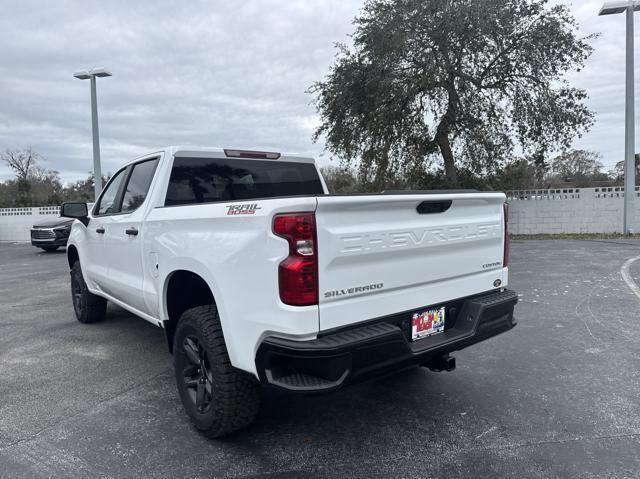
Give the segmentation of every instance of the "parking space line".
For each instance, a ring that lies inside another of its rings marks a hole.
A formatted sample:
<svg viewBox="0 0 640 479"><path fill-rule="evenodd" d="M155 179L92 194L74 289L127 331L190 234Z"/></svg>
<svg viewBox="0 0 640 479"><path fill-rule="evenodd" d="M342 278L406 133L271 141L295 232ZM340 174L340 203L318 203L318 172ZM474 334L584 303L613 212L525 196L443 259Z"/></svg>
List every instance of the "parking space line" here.
<svg viewBox="0 0 640 479"><path fill-rule="evenodd" d="M640 260L640 256L637 256L626 261L623 265L620 270L622 277L625 282L636 296L640 299L640 288L631 276L629 271L632 264L637 261Z"/></svg>

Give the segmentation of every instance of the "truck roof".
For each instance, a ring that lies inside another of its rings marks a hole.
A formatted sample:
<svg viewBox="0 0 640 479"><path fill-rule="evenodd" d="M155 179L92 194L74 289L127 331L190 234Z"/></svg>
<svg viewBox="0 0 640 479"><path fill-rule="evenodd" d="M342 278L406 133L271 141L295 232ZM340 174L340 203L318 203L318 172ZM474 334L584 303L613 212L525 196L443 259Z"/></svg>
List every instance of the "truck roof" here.
<svg viewBox="0 0 640 479"><path fill-rule="evenodd" d="M255 154L264 153L273 153L279 156L272 158L264 158L280 161L286 161L304 163L315 163L315 158L303 156L293 153L284 153L269 151L240 148L230 148L208 147L185 145L171 145L151 151L132 160L126 163L128 164L152 155L163 152L173 156L205 157L222 158L236 157L246 159L261 159L248 157L245 153Z"/></svg>

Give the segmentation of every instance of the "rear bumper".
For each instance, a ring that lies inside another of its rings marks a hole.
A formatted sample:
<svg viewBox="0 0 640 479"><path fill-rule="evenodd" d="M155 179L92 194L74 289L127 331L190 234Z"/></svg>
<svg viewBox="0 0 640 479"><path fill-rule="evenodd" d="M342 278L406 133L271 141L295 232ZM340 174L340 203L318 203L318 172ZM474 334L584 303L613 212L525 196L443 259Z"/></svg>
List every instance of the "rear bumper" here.
<svg viewBox="0 0 640 479"><path fill-rule="evenodd" d="M331 391L351 383L415 365L430 365L441 364L441 359L448 354L512 329L517 324L512 314L517 301L517 293L505 290L462 299L445 304L447 315L444 332L414 342L410 341L410 319L415 312L424 311L426 307L370 321L363 324L320 335L315 340L298 341L273 337L266 337L258 349L256 363L259 378L263 384L290 391L310 393Z"/></svg>

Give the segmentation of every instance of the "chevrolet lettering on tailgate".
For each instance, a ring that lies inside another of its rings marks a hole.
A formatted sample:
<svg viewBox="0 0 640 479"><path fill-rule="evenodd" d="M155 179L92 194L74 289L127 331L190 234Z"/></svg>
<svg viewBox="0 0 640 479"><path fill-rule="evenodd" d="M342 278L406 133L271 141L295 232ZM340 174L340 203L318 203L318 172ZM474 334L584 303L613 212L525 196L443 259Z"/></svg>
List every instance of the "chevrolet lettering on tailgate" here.
<svg viewBox="0 0 640 479"><path fill-rule="evenodd" d="M407 231L371 233L366 234L345 236L341 237L342 245L340 253L351 253L390 248L407 248L452 242L460 242L485 238L500 237L502 233L501 223L485 223L487 224L465 225L455 226L444 228L440 227L436 228Z"/></svg>

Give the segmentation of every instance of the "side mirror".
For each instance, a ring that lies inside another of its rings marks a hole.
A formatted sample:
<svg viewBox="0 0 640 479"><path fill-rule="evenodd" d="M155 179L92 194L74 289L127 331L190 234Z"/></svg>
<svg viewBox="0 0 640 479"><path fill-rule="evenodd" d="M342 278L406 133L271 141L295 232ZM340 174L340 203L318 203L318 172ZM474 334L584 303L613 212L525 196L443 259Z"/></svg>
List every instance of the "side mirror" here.
<svg viewBox="0 0 640 479"><path fill-rule="evenodd" d="M80 203L68 202L62 204L60 216L65 217L79 219L86 227L88 223L88 208L86 203Z"/></svg>

